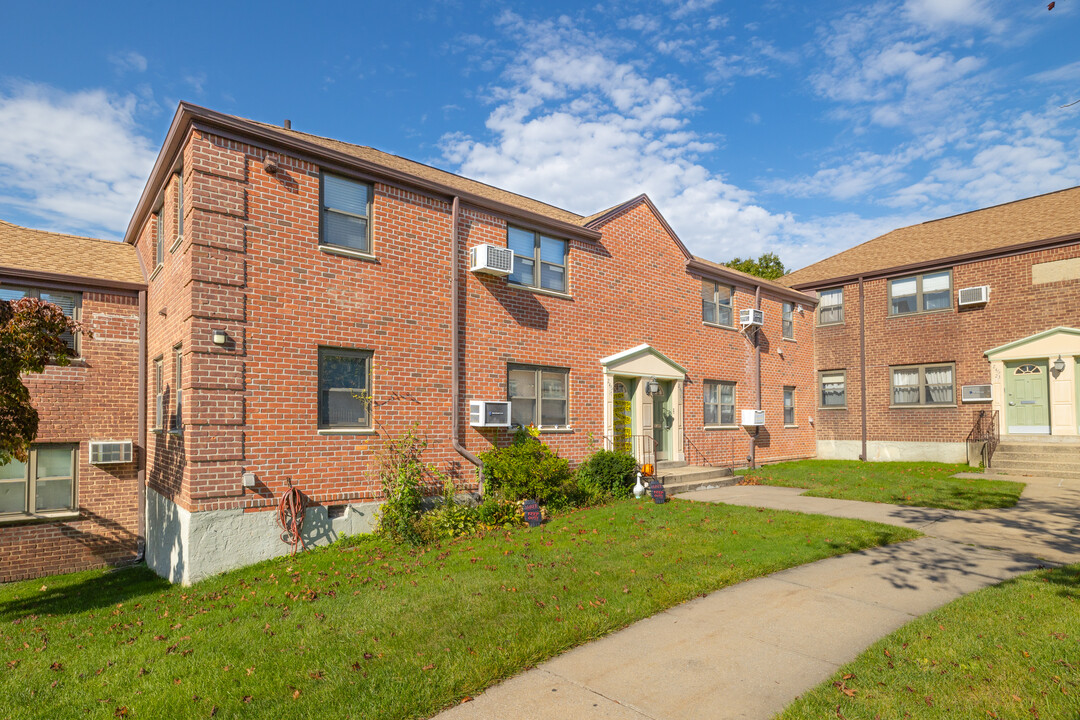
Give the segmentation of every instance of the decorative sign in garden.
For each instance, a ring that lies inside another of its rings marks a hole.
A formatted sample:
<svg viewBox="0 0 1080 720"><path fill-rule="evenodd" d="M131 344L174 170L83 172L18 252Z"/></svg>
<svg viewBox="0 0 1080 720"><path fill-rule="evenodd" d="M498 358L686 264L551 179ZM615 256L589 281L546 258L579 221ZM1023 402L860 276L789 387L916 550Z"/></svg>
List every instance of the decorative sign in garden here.
<svg viewBox="0 0 1080 720"><path fill-rule="evenodd" d="M666 495L665 488L659 480L654 479L649 486L649 493L656 504L661 504L666 502Z"/></svg>
<svg viewBox="0 0 1080 720"><path fill-rule="evenodd" d="M530 527L536 527L540 525L542 521L541 510L536 500L525 500L523 506L524 518Z"/></svg>

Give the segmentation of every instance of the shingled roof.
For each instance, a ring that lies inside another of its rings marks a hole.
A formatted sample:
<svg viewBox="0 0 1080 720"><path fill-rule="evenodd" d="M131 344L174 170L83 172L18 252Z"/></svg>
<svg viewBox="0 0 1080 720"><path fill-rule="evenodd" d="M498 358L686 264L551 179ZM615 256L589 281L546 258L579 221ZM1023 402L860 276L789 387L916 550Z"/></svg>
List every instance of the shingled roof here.
<svg viewBox="0 0 1080 720"><path fill-rule="evenodd" d="M135 248L125 243L31 229L0 220L0 272L7 271L37 272L116 283L143 285L144 280Z"/></svg>
<svg viewBox="0 0 1080 720"><path fill-rule="evenodd" d="M1075 236L1080 240L1080 186L898 229L787 275L780 280L795 288L819 287L831 281L860 275L883 274L891 269L999 251L1009 248Z"/></svg>

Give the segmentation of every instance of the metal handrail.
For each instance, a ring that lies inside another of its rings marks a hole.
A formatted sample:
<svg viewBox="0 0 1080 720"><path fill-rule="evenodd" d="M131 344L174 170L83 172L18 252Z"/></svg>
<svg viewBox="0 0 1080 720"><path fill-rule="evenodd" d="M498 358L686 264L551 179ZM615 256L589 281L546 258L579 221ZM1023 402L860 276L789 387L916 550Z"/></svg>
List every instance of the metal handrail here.
<svg viewBox="0 0 1080 720"><path fill-rule="evenodd" d="M629 435L618 438L611 436L604 436L605 449L627 452L633 455L639 466L649 464L655 467L656 449L658 444L655 438L649 435Z"/></svg>
<svg viewBox="0 0 1080 720"><path fill-rule="evenodd" d="M992 457L1000 442L1000 431L997 410L989 411L984 408L975 412L973 425L966 439L967 443L983 442L984 446L985 468L991 467Z"/></svg>
<svg viewBox="0 0 1080 720"><path fill-rule="evenodd" d="M692 449L701 459L701 464L708 466L713 466L714 464L690 439L685 433L683 437L684 447L684 455L686 454L685 450L688 448Z"/></svg>
<svg viewBox="0 0 1080 720"><path fill-rule="evenodd" d="M733 439L729 434L727 441L728 450L727 455L731 459L726 463L720 460L712 461L684 432L684 454L688 462L690 462L690 457L687 448L692 449L701 460L702 464L712 467L727 467L734 468L734 450ZM724 456L722 449L719 455Z"/></svg>

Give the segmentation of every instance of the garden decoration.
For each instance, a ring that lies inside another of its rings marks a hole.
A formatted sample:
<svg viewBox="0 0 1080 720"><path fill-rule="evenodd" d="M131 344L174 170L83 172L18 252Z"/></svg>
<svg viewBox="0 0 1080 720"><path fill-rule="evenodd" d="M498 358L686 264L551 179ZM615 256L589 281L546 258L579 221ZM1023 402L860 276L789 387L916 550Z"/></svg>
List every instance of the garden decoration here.
<svg viewBox="0 0 1080 720"><path fill-rule="evenodd" d="M538 527L542 522L541 510L536 500L529 499L524 502L523 507L524 518L530 527Z"/></svg>
<svg viewBox="0 0 1080 720"><path fill-rule="evenodd" d="M640 499L645 493L646 489L642 482L642 473L638 470L636 483L633 489L633 493L635 498Z"/></svg>
<svg viewBox="0 0 1080 720"><path fill-rule="evenodd" d="M649 486L649 493L655 503L662 504L666 502L666 493L664 487L660 481L654 479Z"/></svg>

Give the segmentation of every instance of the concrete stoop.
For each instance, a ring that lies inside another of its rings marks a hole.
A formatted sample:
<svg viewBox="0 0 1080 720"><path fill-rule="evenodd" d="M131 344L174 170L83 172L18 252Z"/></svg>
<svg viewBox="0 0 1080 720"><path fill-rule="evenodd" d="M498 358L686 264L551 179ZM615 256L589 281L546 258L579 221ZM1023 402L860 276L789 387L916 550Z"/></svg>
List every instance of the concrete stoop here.
<svg viewBox="0 0 1080 720"><path fill-rule="evenodd" d="M1067 479L1080 479L1080 439L1060 437L1042 437L1017 439L1011 438L1002 441L992 458L990 472L1010 475L1052 477Z"/></svg>
<svg viewBox="0 0 1080 720"><path fill-rule="evenodd" d="M738 481L731 468L725 467L701 466L686 465L685 463L663 463L658 465L657 472L657 477L664 486L668 496L695 490L721 487L733 485Z"/></svg>

